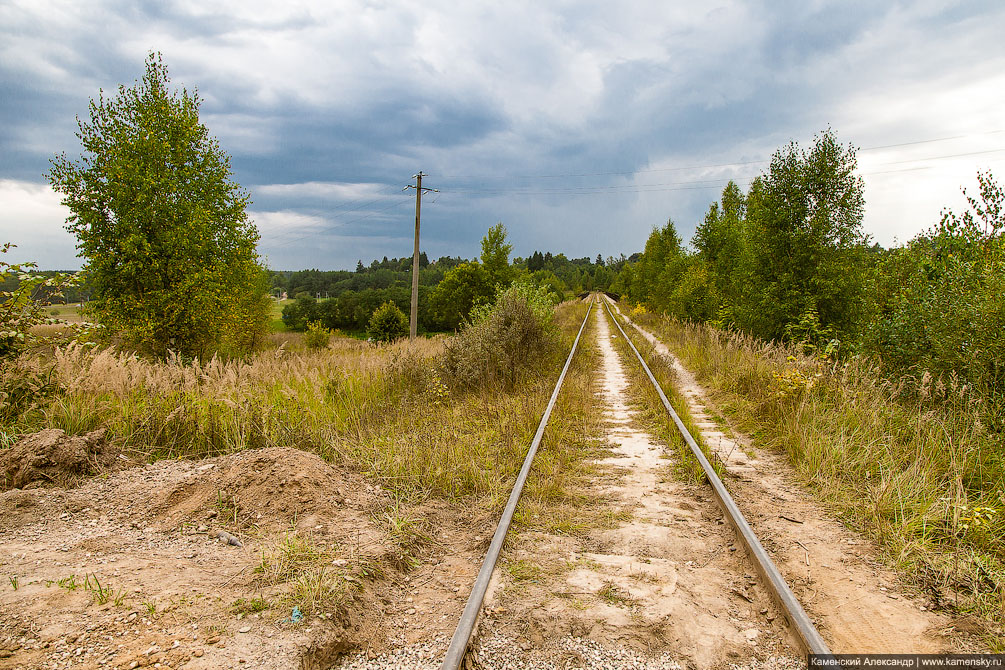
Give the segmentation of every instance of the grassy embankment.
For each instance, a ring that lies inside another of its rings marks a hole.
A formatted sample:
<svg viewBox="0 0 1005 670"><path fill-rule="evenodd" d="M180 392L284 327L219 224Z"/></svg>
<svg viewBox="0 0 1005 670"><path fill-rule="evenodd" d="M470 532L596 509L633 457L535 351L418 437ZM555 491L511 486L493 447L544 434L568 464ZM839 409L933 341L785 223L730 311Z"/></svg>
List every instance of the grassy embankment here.
<svg viewBox="0 0 1005 670"><path fill-rule="evenodd" d="M785 451L805 482L848 524L878 539L888 561L930 594L939 606L978 616L986 624L990 644L998 651L1005 649L1002 633L1005 611L1005 449L1001 435L989 431L981 421L982 400L965 387L929 378L888 380L869 361L857 359L836 363L804 355L796 349L766 343L741 335L642 313L631 317L660 338L711 392L712 399L739 429L751 434L758 446Z"/></svg>
<svg viewBox="0 0 1005 670"><path fill-rule="evenodd" d="M517 470L563 361L550 360L550 368L511 391L499 388L457 393L435 372L444 337L382 347L339 336L326 348L315 352L301 345L301 333L273 333L266 349L245 360L182 363L149 360L119 351L71 344L22 360L20 365L6 370L8 386L31 371L46 384L25 412L9 414L0 427L9 438L44 428L60 428L77 435L103 426L135 459L204 458L268 445L299 448L373 476L386 488L405 495L441 495L449 498L499 496ZM557 320L566 344L570 344L585 311L585 305L570 304L560 307ZM562 422L558 434L574 428L574 423Z"/></svg>

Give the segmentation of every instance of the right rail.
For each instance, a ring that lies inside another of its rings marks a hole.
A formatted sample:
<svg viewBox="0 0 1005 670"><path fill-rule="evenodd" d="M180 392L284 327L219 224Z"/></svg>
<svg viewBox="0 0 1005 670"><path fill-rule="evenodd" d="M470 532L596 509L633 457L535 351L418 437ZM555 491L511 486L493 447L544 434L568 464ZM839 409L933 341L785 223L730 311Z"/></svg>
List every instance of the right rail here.
<svg viewBox="0 0 1005 670"><path fill-rule="evenodd" d="M674 409L641 355L611 310L608 299L602 295L602 300L611 318L634 353L691 451L700 464L711 486L718 502L752 558L759 573L768 586L772 595L795 630L800 641L808 654L831 656L831 652L758 539L706 457Z"/></svg>

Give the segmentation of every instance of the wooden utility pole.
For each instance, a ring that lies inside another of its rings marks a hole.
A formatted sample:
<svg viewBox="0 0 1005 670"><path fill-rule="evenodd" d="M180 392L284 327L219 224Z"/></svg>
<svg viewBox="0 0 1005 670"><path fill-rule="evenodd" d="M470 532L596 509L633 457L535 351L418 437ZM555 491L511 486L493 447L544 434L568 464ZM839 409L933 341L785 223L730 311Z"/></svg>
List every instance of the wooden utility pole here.
<svg viewBox="0 0 1005 670"><path fill-rule="evenodd" d="M410 316L410 341L414 341L417 334L418 290L419 255L419 244L421 197L423 191L438 192L437 189L422 187L422 177L426 175L421 171L412 177L417 180L415 185L408 185L404 188L414 188L416 193L414 245L412 272L412 286Z"/></svg>

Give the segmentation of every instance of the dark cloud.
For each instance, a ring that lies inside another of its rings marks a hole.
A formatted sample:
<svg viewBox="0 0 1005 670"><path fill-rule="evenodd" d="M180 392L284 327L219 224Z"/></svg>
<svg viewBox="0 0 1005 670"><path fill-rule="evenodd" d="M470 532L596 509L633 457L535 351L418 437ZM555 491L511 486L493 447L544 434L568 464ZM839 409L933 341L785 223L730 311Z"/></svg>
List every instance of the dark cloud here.
<svg viewBox="0 0 1005 670"><path fill-rule="evenodd" d="M204 122L232 156L234 177L251 191L264 252L275 267L351 267L359 259L410 254L413 201L399 190L421 168L443 192L424 207L424 247L430 255L476 256L481 235L498 220L507 224L517 255L545 248L575 256L627 253L640 249L651 228L673 217L685 238L730 177L745 184L775 148L793 139L807 144L815 132L833 124L842 140L868 146L999 130L1005 51L996 35L1005 13L1000 4L721 2L698 9L655 1L622 6L592 0L564 9L517 3L484 5L361 3L326 5L131 3L124 0L0 8L0 177L17 208L36 202L28 216L52 248L72 248L54 215L56 197L40 188L52 154L78 152L73 115L86 113L88 98L140 78L146 53L161 50L177 85L200 91ZM921 205L907 214L896 202L930 203L938 188L955 195L966 161L936 163L910 179L867 175L867 221L885 240L928 225ZM862 163L868 171L898 156L867 152ZM16 230L17 211L0 217L0 235ZM323 186L281 190L269 186L316 183ZM976 140L956 146L957 153L973 150Z"/></svg>

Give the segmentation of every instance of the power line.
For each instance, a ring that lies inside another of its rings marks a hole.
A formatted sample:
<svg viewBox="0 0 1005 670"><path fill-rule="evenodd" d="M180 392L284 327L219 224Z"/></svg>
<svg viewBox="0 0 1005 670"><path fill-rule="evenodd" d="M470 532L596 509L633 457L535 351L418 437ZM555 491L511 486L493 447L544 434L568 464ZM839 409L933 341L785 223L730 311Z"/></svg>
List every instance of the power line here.
<svg viewBox="0 0 1005 670"><path fill-rule="evenodd" d="M514 175L507 178L514 179L542 179L575 178L601 176L633 175L643 173L707 169L727 167L739 167L766 163L770 162L770 158L722 163L660 168L650 168L627 171L612 171L554 174L528 175ZM1005 133L1004 129L967 135L962 135L905 142L901 143L860 148L856 151L864 152L939 142ZM486 179L498 180L500 177L496 175L435 175L442 179ZM970 155L977 155L985 152L970 152L951 156L956 157Z"/></svg>

